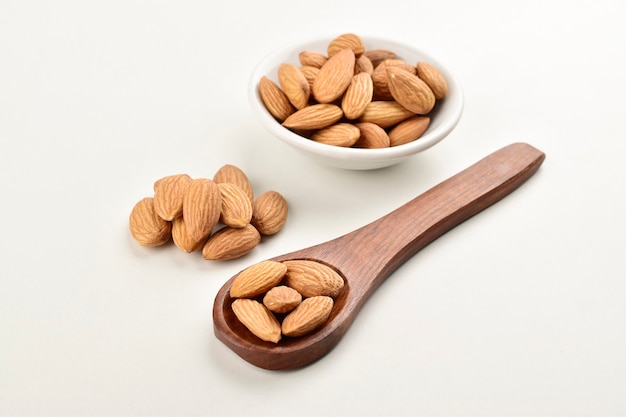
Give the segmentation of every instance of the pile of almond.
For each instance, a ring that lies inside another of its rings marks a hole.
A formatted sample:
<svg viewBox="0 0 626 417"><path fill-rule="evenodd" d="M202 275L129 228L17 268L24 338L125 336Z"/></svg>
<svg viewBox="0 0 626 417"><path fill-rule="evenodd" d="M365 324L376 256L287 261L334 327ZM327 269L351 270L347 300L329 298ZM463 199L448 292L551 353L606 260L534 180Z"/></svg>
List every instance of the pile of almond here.
<svg viewBox="0 0 626 417"><path fill-rule="evenodd" d="M277 343L284 337L298 337L306 335L326 323L330 316L334 304L334 300L344 289L344 280L335 270L324 264L310 260L290 260L280 261L266 260L253 265L240 272L233 281L229 294L233 301L231 307L238 320L256 336L265 341Z"/></svg>
<svg viewBox="0 0 626 417"><path fill-rule="evenodd" d="M202 256L208 260L227 260L240 257L248 253L260 243L262 236L273 235L282 229L287 220L288 210L287 202L281 194L275 191L266 191L255 198L252 186L246 174L236 166L228 164L221 167L212 178L193 178L186 174L177 174L164 177L154 182L154 196L141 199L133 208L130 215L130 231L133 238L142 246L151 247L163 245L172 240L177 247L188 253L201 250Z"/></svg>
<svg viewBox="0 0 626 417"><path fill-rule="evenodd" d="M285 127L316 142L345 147L372 148L382 148L401 145L416 140L422 136L430 124L430 113L438 100L444 100L448 90L445 78L434 66L426 62L409 63L400 58L394 51L379 49L366 49L363 40L357 35L347 32L330 41L325 52L305 50L299 53L299 66L292 63L282 63L277 70L278 84L264 75L259 81L259 93L265 106L275 119Z"/></svg>

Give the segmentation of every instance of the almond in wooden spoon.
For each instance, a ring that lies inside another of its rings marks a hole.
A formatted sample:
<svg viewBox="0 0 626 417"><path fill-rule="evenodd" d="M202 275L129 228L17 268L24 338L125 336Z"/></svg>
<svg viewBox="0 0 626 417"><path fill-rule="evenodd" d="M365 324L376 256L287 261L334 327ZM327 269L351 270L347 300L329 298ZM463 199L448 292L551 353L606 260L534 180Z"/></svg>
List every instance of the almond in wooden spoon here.
<svg viewBox="0 0 626 417"><path fill-rule="evenodd" d="M271 328L271 344L260 340L237 317L231 306L234 300L229 293L237 274L225 283L216 296L213 308L214 330L216 337L243 359L256 366L267 369L293 369L313 363L333 349L351 325L363 304L392 272L428 244L454 227L508 195L529 179L539 168L545 157L544 153L525 143L516 143L500 149L449 179L439 184L385 216L355 231L323 243L272 258L273 261L302 260L316 261L338 271L345 279L345 286L334 302L328 317L322 326L312 332L297 338L286 337L276 342L276 324L262 325L263 335Z"/></svg>

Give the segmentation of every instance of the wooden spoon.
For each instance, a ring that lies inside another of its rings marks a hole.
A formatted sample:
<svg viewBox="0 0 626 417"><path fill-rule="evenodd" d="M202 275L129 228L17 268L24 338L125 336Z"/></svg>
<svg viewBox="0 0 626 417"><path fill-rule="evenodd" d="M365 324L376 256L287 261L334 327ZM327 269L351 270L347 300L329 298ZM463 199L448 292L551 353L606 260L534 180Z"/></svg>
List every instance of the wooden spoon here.
<svg viewBox="0 0 626 417"><path fill-rule="evenodd" d="M367 225L347 234L324 243L272 258L273 260L302 259L315 260L331 266L343 276L345 283L342 293L337 297L330 317L326 324L311 334L298 338L285 337L277 344L263 341L255 336L239 322L232 311L229 290L235 276L225 283L216 296L213 309L214 330L216 337L242 358L255 366L272 370L297 368L310 364L325 355L338 343L353 321L364 303L384 280L397 268L422 248L452 228L511 193L535 173L545 158L544 153L525 143L515 143L500 149L461 172L437 185L394 211Z"/></svg>

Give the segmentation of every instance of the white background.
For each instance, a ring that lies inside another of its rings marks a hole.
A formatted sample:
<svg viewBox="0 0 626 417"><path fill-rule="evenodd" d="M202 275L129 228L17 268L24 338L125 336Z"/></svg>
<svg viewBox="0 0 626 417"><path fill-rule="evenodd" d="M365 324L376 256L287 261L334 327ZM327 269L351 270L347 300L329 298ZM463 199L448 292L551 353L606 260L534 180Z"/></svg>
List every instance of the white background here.
<svg viewBox="0 0 626 417"><path fill-rule="evenodd" d="M626 240L624 187L626 147L625 3L616 0L564 1L314 1L211 2L193 1L1 1L0 6L0 215L0 414L19 416L601 416L626 416ZM213 298L225 280L252 263L341 235L376 219L500 147L524 140L548 154L542 169L514 194L448 233L407 262L369 300L339 346L310 367L288 372L265 371L241 360L213 336L211 313ZM377 171L345 171L321 166L274 139L257 123L246 98L248 78L258 59L293 38L346 32L385 37L419 46L441 61L457 76L465 91L465 112L456 130L437 146L397 166ZM291 205L287 226L244 258L229 262L211 262L171 247L155 249L140 248L128 234L128 215L136 201L151 194L154 180L181 171L195 177L210 177L225 163L237 165L249 175L257 193L272 189L281 192Z"/></svg>

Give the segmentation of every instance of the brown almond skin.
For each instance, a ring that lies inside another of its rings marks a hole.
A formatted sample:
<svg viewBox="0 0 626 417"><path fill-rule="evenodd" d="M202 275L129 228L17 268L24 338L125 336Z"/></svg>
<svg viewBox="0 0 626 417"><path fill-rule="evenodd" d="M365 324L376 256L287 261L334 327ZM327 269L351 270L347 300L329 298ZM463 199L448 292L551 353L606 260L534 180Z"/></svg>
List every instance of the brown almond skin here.
<svg viewBox="0 0 626 417"><path fill-rule="evenodd" d="M298 57L299 61L302 66L309 66L314 67L318 69L322 67L326 62L328 58L322 54L318 52L312 51L301 51Z"/></svg>
<svg viewBox="0 0 626 417"><path fill-rule="evenodd" d="M284 121L287 117L293 113L295 109L284 92L280 88L276 83L264 75L259 81L259 85L258 88L260 97L266 108L275 119L280 122Z"/></svg>
<svg viewBox="0 0 626 417"><path fill-rule="evenodd" d="M416 68L408 64L404 61L400 59L388 59L381 62L375 69L372 74L373 85L374 89L374 100L393 100L393 96L389 88L388 81L388 75L386 69L391 66L402 68L414 74L416 73Z"/></svg>
<svg viewBox="0 0 626 417"><path fill-rule="evenodd" d="M359 57L364 53L365 49L363 41L360 36L353 33L344 33L331 40L327 48L328 57L331 57L335 55L345 49L351 49L357 59Z"/></svg>
<svg viewBox="0 0 626 417"><path fill-rule="evenodd" d="M256 336L265 341L278 343L282 337L281 332L281 326L276 318L264 305L253 299L238 299L232 302L231 307L235 315L242 324Z"/></svg>
<svg viewBox="0 0 626 417"><path fill-rule="evenodd" d="M235 184L231 183L219 183L217 184L221 194L221 205L220 222L228 226L235 228L240 228L245 226L251 221L253 209L253 205L245 191Z"/></svg>
<svg viewBox="0 0 626 417"><path fill-rule="evenodd" d="M428 128L431 119L427 116L417 116L414 116L401 122L390 130L388 134L390 141L390 146L397 146L414 141L420 138Z"/></svg>
<svg viewBox="0 0 626 417"><path fill-rule="evenodd" d="M353 120L359 118L363 113L368 104L372 101L373 93L373 84L371 76L366 72L361 72L355 75L354 75L342 99L341 106L346 118Z"/></svg>
<svg viewBox="0 0 626 417"><path fill-rule="evenodd" d="M266 260L252 265L241 271L235 278L230 288L229 293L232 298L253 298L266 292L279 284L282 280L287 271L287 266L280 262L270 260Z"/></svg>
<svg viewBox="0 0 626 417"><path fill-rule="evenodd" d="M334 104L325 104L314 104L297 111L288 117L282 124L285 127L298 130L317 130L331 125L340 120L343 116L343 112L341 108Z"/></svg>
<svg viewBox="0 0 626 417"><path fill-rule="evenodd" d="M361 122L368 122L376 124L385 129L394 125L416 114L414 113L395 101L373 101L367 105L365 111L358 120Z"/></svg>
<svg viewBox="0 0 626 417"><path fill-rule="evenodd" d="M363 55L361 55L361 56L357 58L356 63L355 70L355 74L362 72L365 72L371 75L374 71L374 67L371 61L367 56Z"/></svg>
<svg viewBox="0 0 626 417"><path fill-rule="evenodd" d="M288 313L298 306L302 301L302 296L294 289L284 285L280 285L272 288L268 291L263 298L263 303L270 311L281 314Z"/></svg>
<svg viewBox="0 0 626 417"><path fill-rule="evenodd" d="M303 74L307 80L309 84L310 89L312 89L313 84L319 73L319 68L312 66L301 66L299 69Z"/></svg>
<svg viewBox="0 0 626 417"><path fill-rule="evenodd" d="M321 295L329 296L334 298L341 292L344 286L343 278L333 269L326 265L319 262L307 260L287 260L282 262L287 265L287 270L284 281L287 286L293 288L305 297L311 297Z"/></svg>
<svg viewBox="0 0 626 417"><path fill-rule="evenodd" d="M320 103L331 103L343 95L350 83L354 72L356 60L355 55L352 49L343 49L330 58L320 69L320 71L313 85L313 97Z"/></svg>
<svg viewBox="0 0 626 417"><path fill-rule="evenodd" d="M171 233L174 244L180 249L187 253L191 253L199 250L204 246L205 239L198 241L194 240L190 235L188 231L183 217L179 216L173 220L172 225L172 229Z"/></svg>
<svg viewBox="0 0 626 417"><path fill-rule="evenodd" d="M309 84L303 73L294 64L288 63L282 63L278 69L278 78L280 87L291 103L296 109L301 109L307 106L310 95L310 89Z"/></svg>
<svg viewBox="0 0 626 417"><path fill-rule="evenodd" d="M164 220L155 212L154 205L154 197L146 197L135 204L130 214L129 221L130 232L135 241L141 245L147 247L153 247L165 244L169 239L171 235L171 222Z"/></svg>
<svg viewBox="0 0 626 417"><path fill-rule="evenodd" d="M253 187L249 179L243 170L236 166L231 164L225 164L214 174L213 181L218 184L223 183L231 183L236 185L244 191L252 203L254 196Z"/></svg>
<svg viewBox="0 0 626 417"><path fill-rule="evenodd" d="M427 84L416 75L399 67L390 66L386 68L389 89L394 99L404 107L417 114L425 115L429 113L434 106L436 100L433 92Z"/></svg>
<svg viewBox="0 0 626 417"><path fill-rule="evenodd" d="M382 128L374 123L365 122L354 124L360 131L360 138L353 146L357 148L375 149L382 148L386 148L390 146L390 139L386 131Z"/></svg>
<svg viewBox="0 0 626 417"><path fill-rule="evenodd" d="M280 231L284 226L288 217L288 204L285 198L278 192L271 190L259 195L255 200L253 206L253 211L251 223L262 235L273 235Z"/></svg>
<svg viewBox="0 0 626 417"><path fill-rule="evenodd" d="M432 90L437 100L441 100L446 97L448 89L447 83L443 74L432 65L425 62L418 62L416 66L418 77L424 81Z"/></svg>
<svg viewBox="0 0 626 417"><path fill-rule="evenodd" d="M380 63L377 67L377 69L383 69L392 66L401 68L413 74L416 74L416 67L399 58L395 58L391 59L387 59Z"/></svg>
<svg viewBox="0 0 626 417"><path fill-rule="evenodd" d="M219 220L221 209L221 194L217 185L214 181L206 178L198 178L191 181L186 189L183 199L183 214L189 234L194 240L199 241L205 238L213 231Z"/></svg>
<svg viewBox="0 0 626 417"><path fill-rule="evenodd" d="M375 68L383 61L390 59L394 59L397 57L396 53L390 50L382 49L373 49L371 50L367 50L362 54L369 59L374 67Z"/></svg>
<svg viewBox="0 0 626 417"><path fill-rule="evenodd" d="M229 260L241 257L249 253L257 246L261 239L259 232L250 223L242 228L232 228L227 226L219 230L209 237L202 250L202 255L205 260Z"/></svg>
<svg viewBox="0 0 626 417"><path fill-rule="evenodd" d="M350 147L356 143L360 136L360 130L352 124L348 123L338 123L320 130L312 135L311 139L316 142L334 146L346 147Z"/></svg>
<svg viewBox="0 0 626 417"><path fill-rule="evenodd" d="M334 302L332 298L327 296L315 296L304 300L290 313L286 316L282 323L281 328L283 335L291 337L298 337L303 336L322 326L329 318Z"/></svg>
<svg viewBox="0 0 626 417"><path fill-rule="evenodd" d="M187 174L177 174L161 178L153 184L154 196L154 208L156 213L165 220L171 221L176 217L182 215L183 198L186 188L193 179Z"/></svg>
<svg viewBox="0 0 626 417"><path fill-rule="evenodd" d="M374 100L392 100L393 98L389 89L388 84L388 80L385 69L375 69L371 76L373 84Z"/></svg>

